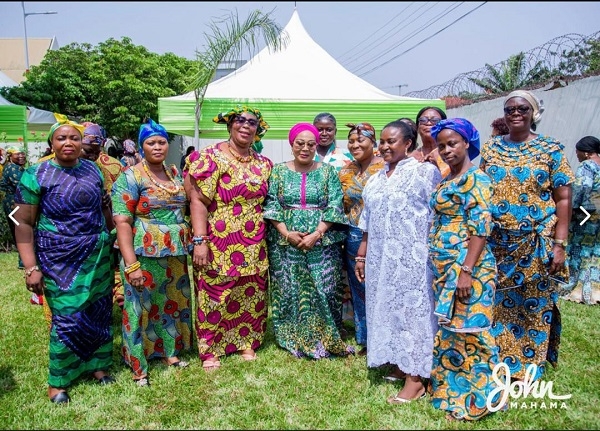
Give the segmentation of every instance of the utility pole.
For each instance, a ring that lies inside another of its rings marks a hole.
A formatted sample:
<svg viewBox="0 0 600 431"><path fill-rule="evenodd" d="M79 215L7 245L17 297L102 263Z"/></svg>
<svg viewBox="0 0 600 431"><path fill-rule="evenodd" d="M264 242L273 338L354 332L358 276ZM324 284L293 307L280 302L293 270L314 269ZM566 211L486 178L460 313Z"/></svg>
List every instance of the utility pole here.
<svg viewBox="0 0 600 431"><path fill-rule="evenodd" d="M393 87L398 87L399 91L399 96L403 95L401 93L401 89L402 87L406 87L409 85L407 84L400 84Z"/></svg>

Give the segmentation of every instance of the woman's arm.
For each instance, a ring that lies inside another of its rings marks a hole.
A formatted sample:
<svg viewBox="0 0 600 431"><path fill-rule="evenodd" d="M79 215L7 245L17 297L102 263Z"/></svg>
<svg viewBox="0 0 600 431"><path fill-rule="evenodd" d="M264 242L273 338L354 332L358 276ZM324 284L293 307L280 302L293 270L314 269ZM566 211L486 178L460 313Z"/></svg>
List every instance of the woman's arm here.
<svg viewBox="0 0 600 431"><path fill-rule="evenodd" d="M133 224L133 218L122 215L115 215L114 220L116 225L117 235L117 239L119 246L119 250L121 254L126 268L139 261L135 252L133 242L134 242L134 238L132 226ZM129 273L130 274L125 273L125 277L128 279L129 283L139 291L143 289L144 282L142 268L139 268Z"/></svg>
<svg viewBox="0 0 600 431"><path fill-rule="evenodd" d="M556 241L552 248L554 256L549 269L549 273L553 274L561 268L565 262L566 258L565 247L557 242L567 241L568 233L572 210L571 204L572 198L572 189L570 185L564 185L553 190L553 197L556 207L556 213L558 220L555 226L554 240Z"/></svg>
<svg viewBox="0 0 600 431"><path fill-rule="evenodd" d="M190 205L190 219L194 238L195 237L207 236L208 230L208 205L210 205L210 201L199 189L195 181L192 181L192 176L188 174L184 179L184 186ZM209 264L208 253L208 246L205 240L199 244L194 244L192 259L195 266L205 266Z"/></svg>
<svg viewBox="0 0 600 431"><path fill-rule="evenodd" d="M365 282L365 263L366 255L368 240L368 232L363 232L363 235L355 259L356 260L355 265L355 274L359 282Z"/></svg>
<svg viewBox="0 0 600 431"><path fill-rule="evenodd" d="M457 297L460 299L467 299L471 296L472 280L472 275L473 269L481 254L485 246L488 237L476 236L473 235L469 237L467 252L457 283Z"/></svg>
<svg viewBox="0 0 600 431"><path fill-rule="evenodd" d="M39 295L43 295L44 284L41 270L37 269L33 270L37 265L37 259L35 254L34 241L34 229L37 222L38 212L38 205L29 205L20 203L19 210L15 212L13 216L17 222L15 225L15 234L18 251L26 271L26 275L25 280L27 289Z"/></svg>

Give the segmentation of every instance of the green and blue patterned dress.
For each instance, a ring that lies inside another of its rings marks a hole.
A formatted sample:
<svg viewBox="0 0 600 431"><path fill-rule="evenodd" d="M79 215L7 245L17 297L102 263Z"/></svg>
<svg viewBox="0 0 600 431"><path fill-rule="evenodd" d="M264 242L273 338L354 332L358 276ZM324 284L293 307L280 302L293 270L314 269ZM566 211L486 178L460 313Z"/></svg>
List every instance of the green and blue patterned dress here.
<svg viewBox="0 0 600 431"><path fill-rule="evenodd" d="M267 238L269 263L271 309L276 341L278 345L298 357L305 356L316 359L332 355L345 356L353 350L343 342L336 324L336 318L341 320L341 293L338 287L340 282L342 263L340 244L345 238L345 234L332 226L310 251L305 252L294 247L269 223ZM274 166L269 181L269 188L264 210L264 218L283 222L289 231L314 232L320 221L330 222L340 225L347 224L342 202L343 196L340 182L335 167L325 164L307 173L299 173L292 170L284 163ZM334 316L331 310L338 310L340 316Z"/></svg>
<svg viewBox="0 0 600 431"><path fill-rule="evenodd" d="M97 166L91 161L80 159L76 166L65 168L50 160L35 165L27 169L23 174L15 195L15 204L38 205L39 219L35 227L35 252L45 283L44 295L52 314L49 349L49 387L66 388L82 374L108 370L112 363L113 334L112 327L112 301L110 255L111 242L102 210L103 178Z"/></svg>

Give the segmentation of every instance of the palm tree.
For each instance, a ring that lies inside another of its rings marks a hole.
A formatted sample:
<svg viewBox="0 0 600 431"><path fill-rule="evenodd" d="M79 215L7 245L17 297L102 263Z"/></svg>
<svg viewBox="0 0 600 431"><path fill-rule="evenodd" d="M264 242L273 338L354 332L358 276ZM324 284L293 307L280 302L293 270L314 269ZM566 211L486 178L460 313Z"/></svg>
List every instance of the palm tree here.
<svg viewBox="0 0 600 431"><path fill-rule="evenodd" d="M253 10L242 24L238 21L237 11L231 12L229 16L220 19L210 24L211 34L204 33L207 43L204 53L196 52L199 68L192 80L192 86L195 97L195 127L194 146L198 149L199 137L199 125L201 108L208 85L214 77L220 62L237 60L246 48L251 54L257 49L259 35L262 34L264 42L270 49L278 50L287 45L288 39L287 34L282 33L282 27L271 18L272 11L265 14L259 10ZM224 23L224 29L218 26Z"/></svg>
<svg viewBox="0 0 600 431"><path fill-rule="evenodd" d="M482 88L489 94L495 94L508 92L540 82L550 77L550 71L544 66L542 61L538 61L532 68L526 71L525 53L521 52L512 56L502 63L500 69L496 69L493 65L485 64L489 76L483 79L473 78L468 79Z"/></svg>

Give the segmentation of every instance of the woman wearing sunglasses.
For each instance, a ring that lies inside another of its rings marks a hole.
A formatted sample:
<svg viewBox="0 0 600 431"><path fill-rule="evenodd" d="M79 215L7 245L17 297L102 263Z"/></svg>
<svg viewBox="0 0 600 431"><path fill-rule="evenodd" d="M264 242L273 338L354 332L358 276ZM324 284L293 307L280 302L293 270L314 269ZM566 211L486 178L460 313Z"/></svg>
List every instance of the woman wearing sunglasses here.
<svg viewBox="0 0 600 431"><path fill-rule="evenodd" d="M494 227L488 240L498 265L498 279L492 332L500 349L500 360L508 365L513 379L523 380L526 375L536 380L542 376L547 361L553 365L557 363L561 328L555 279L568 279L568 270L565 264L565 254L571 210L571 187L574 177L560 142L551 137L534 133L543 113L542 103L532 92L517 90L508 95L504 103L504 115L509 131L508 135L493 136L482 148L480 168L490 176L494 190L491 205Z"/></svg>
<svg viewBox="0 0 600 431"><path fill-rule="evenodd" d="M189 169L184 182L190 205L190 216L193 233L193 258L197 308L196 325L199 353L205 371L220 368L220 357L237 352L241 353L242 359L248 361L256 359L255 351L262 343L267 324L267 308L266 281L268 265L262 204L267 194L267 183L272 167L272 161L253 150L252 145L260 140L269 127L258 109L238 105L227 112L218 114L212 121L227 125L229 136L227 140L205 148L188 156Z"/></svg>
<svg viewBox="0 0 600 431"><path fill-rule="evenodd" d="M422 146L411 152L408 157L413 157L422 162L429 162L434 164L440 171L442 177L447 176L450 172L450 168L441 158L438 152L435 140L431 134L431 129L441 121L446 119L447 117L444 111L438 107L428 106L421 109L417 114L416 119L417 131L422 143Z"/></svg>

